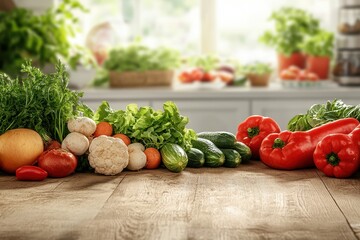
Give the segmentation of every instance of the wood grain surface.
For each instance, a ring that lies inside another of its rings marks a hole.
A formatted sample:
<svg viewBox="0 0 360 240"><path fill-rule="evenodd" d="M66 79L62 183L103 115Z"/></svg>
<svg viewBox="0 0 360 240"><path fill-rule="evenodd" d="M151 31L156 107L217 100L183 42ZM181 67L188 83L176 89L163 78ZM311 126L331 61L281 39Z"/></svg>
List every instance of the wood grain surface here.
<svg viewBox="0 0 360 240"><path fill-rule="evenodd" d="M295 171L281 171L270 169L259 162L250 162L235 169L225 168L210 169L212 168L188 169L179 174L171 173L165 169L147 170L136 172L125 171L117 176L110 177L93 174L77 174L61 179L48 179L42 182L19 182L12 176L0 175L0 239L186 239L360 239L360 174L351 179L344 180L329 178L314 169Z"/></svg>

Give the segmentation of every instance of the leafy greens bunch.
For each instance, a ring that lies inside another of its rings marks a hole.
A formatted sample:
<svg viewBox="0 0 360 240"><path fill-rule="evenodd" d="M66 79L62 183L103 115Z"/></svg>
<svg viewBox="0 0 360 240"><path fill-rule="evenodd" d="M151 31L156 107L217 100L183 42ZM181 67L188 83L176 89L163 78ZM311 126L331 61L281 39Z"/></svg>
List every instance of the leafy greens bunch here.
<svg viewBox="0 0 360 240"><path fill-rule="evenodd" d="M8 130L18 128L29 128L38 132L45 141L52 139L62 142L63 139L68 132L67 125L67 121L71 118L78 115L80 110L89 110L87 106L79 102L80 98L82 97L82 93L69 90L67 87L69 80L68 74L65 70L65 66L60 63L57 64L55 73L47 75L42 73L38 68L31 66L31 62L28 62L22 66L21 71L23 73L21 78L11 78L5 74L0 74L0 135Z"/></svg>
<svg viewBox="0 0 360 240"><path fill-rule="evenodd" d="M360 120L360 105L352 106L354 105L349 105L345 104L342 100L335 99L324 104L316 104L310 107L306 114L300 114L293 117L289 122L287 128L291 131L305 131L324 124L329 122L344 118L355 118Z"/></svg>
<svg viewBox="0 0 360 240"><path fill-rule="evenodd" d="M126 110L120 110L116 111L112 110L108 102L104 101L98 108L93 117L96 122L103 121L107 121L112 124L116 133L122 133L130 137L133 142L138 142L142 143L147 147L153 147L160 149L165 143L176 143L186 150L190 149L191 145L191 140L196 138L196 134L194 130L185 128L189 121L188 117L182 116L174 103L170 101L164 103L163 110L155 110L148 106L139 108L136 104L129 104L126 108Z"/></svg>

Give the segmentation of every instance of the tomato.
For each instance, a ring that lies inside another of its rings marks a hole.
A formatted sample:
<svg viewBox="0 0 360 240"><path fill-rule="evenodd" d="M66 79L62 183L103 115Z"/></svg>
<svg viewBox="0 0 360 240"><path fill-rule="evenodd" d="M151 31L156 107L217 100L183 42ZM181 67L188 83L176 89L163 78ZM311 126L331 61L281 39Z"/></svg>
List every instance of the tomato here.
<svg viewBox="0 0 360 240"><path fill-rule="evenodd" d="M65 177L73 173L75 170L77 166L77 158L71 153L65 150L61 149L54 149L46 151L38 158L38 165L43 169L49 173L47 174L51 177Z"/></svg>
<svg viewBox="0 0 360 240"><path fill-rule="evenodd" d="M215 74L214 74L210 72L205 72L202 79L200 80L203 82L210 82L214 80L215 80L216 77Z"/></svg>
<svg viewBox="0 0 360 240"><path fill-rule="evenodd" d="M179 78L180 82L185 83L192 83L193 81L192 76L191 78L191 73L187 71L184 71L180 73L178 77L178 80Z"/></svg>
<svg viewBox="0 0 360 240"><path fill-rule="evenodd" d="M299 66L292 65L288 67L287 70L292 72L296 75L297 75L301 72L301 68L297 67Z"/></svg>
<svg viewBox="0 0 360 240"><path fill-rule="evenodd" d="M46 143L46 147L45 148L46 150L57 149L61 148L61 144L57 141L55 140L51 140L51 141Z"/></svg>
<svg viewBox="0 0 360 240"><path fill-rule="evenodd" d="M302 81L307 80L307 76L308 72L304 70L300 71L301 72L297 75L296 79Z"/></svg>
<svg viewBox="0 0 360 240"><path fill-rule="evenodd" d="M319 79L318 75L312 72L309 72L307 75L307 79L311 81L318 81Z"/></svg>
<svg viewBox="0 0 360 240"><path fill-rule="evenodd" d="M204 73L201 69L197 68L196 68L192 70L190 74L192 80L195 81L201 81L202 77L203 79Z"/></svg>
<svg viewBox="0 0 360 240"><path fill-rule="evenodd" d="M17 180L26 181L41 181L47 178L48 174L46 171L39 167L35 166L21 166L23 167L19 167L16 171L16 178Z"/></svg>
<svg viewBox="0 0 360 240"><path fill-rule="evenodd" d="M280 74L280 78L283 80L292 80L296 79L297 75L293 72L289 70L285 69L286 70L282 70Z"/></svg>

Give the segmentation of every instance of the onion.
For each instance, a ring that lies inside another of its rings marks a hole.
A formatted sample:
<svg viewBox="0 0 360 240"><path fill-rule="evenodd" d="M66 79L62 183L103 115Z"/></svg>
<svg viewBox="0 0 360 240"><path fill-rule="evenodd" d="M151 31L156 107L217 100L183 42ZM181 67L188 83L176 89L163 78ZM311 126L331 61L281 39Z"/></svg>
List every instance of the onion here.
<svg viewBox="0 0 360 240"><path fill-rule="evenodd" d="M36 161L39 156L44 150L44 145L41 137L36 131L29 129L20 128L18 129L9 130L0 136L0 168L4 171L10 173L15 173L16 169L22 166L27 165L33 165Z"/></svg>

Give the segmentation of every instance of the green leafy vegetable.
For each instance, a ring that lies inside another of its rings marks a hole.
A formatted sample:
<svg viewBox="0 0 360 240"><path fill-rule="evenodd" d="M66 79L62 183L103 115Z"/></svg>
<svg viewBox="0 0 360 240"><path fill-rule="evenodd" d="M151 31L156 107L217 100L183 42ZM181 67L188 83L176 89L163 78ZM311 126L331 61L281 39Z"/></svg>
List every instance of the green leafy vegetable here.
<svg viewBox="0 0 360 240"><path fill-rule="evenodd" d="M124 72L125 71L136 71L159 70L170 70L174 69L179 65L180 61L180 55L178 51L169 48L163 47L154 48L150 48L142 44L140 40L134 42L128 46L124 47L119 47L111 50L109 54L109 58L105 61L104 66L105 69L112 71Z"/></svg>
<svg viewBox="0 0 360 240"><path fill-rule="evenodd" d="M191 129L187 129L186 126L190 120L186 117L181 115L176 105L172 102L166 102L163 106L163 110L155 110L149 106L141 107L140 108L135 104L129 104L125 110L114 111L105 100L98 108L94 116L94 121L108 121L113 125L115 133L122 133L130 137L133 142L141 142L147 147L153 147L160 149L165 143L176 143L186 150L191 149L191 140L196 138L196 133Z"/></svg>
<svg viewBox="0 0 360 240"><path fill-rule="evenodd" d="M287 128L291 131L305 131L324 124L329 122L344 118L355 118L360 120L360 104L355 106L346 104L341 100L336 99L332 101L328 101L324 104L316 104L310 107L306 114L300 114L293 117L289 122Z"/></svg>
<svg viewBox="0 0 360 240"><path fill-rule="evenodd" d="M332 57L334 48L334 34L330 32L323 30L321 30L316 34L312 36L307 36L302 44L300 44L300 47L305 54L312 56L325 56Z"/></svg>
<svg viewBox="0 0 360 240"><path fill-rule="evenodd" d="M269 46L275 47L277 52L287 55L297 52L301 50L300 45L306 35L312 35L318 32L319 28L319 20L315 19L312 15L305 11L300 9L293 8L285 7L273 12L269 19L270 21L274 22L274 30L268 30L260 37L260 41Z"/></svg>
<svg viewBox="0 0 360 240"><path fill-rule="evenodd" d="M41 135L44 140L54 139L61 142L67 133L67 120L79 114L79 109L90 111L89 108L80 103L79 101L83 94L79 92L69 90L67 87L69 80L68 74L65 70L65 66L59 63L56 67L56 73L47 75L42 73L39 69L31 66L31 62L27 62L22 68L21 72L23 73L22 78L11 78L5 74L0 74L0 135L8 130L18 128L29 128L35 130Z"/></svg>

